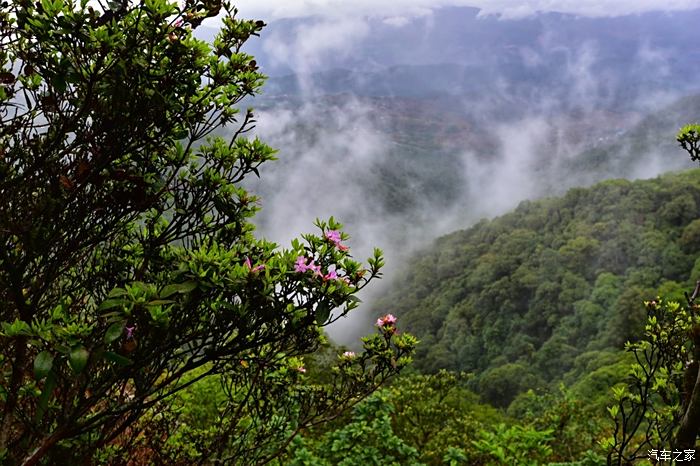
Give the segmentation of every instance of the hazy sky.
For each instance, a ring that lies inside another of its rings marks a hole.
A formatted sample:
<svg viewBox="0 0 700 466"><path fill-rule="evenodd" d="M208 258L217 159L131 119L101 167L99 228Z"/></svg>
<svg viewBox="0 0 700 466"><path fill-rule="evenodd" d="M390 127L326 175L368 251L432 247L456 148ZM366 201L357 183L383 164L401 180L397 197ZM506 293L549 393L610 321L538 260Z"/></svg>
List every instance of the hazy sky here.
<svg viewBox="0 0 700 466"><path fill-rule="evenodd" d="M480 8L483 14L496 14L506 18L520 18L540 12L559 12L587 16L616 16L654 11L679 11L700 8L700 0L352 0L237 0L235 3L246 18L253 16L269 20L274 19L320 15L328 16L365 15L401 18L429 15L433 9L448 6L468 6Z"/></svg>

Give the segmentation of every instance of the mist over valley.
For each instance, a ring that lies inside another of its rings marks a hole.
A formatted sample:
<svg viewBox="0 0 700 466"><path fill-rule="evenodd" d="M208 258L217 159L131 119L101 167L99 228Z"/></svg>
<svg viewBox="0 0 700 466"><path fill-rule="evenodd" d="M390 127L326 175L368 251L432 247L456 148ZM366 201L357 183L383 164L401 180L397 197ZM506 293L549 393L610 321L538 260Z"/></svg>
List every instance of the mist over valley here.
<svg viewBox="0 0 700 466"><path fill-rule="evenodd" d="M692 166L673 139L679 127L698 118L700 61L686 45L699 39L691 24L700 19L700 10L646 13L608 17L589 17L553 12L511 19L496 15L481 15L477 8L445 7L403 23L379 17L313 17L272 20L251 50L269 75L263 94L249 103L257 109L257 135L279 150L278 161L265 165L261 179L249 185L261 198L262 211L256 220L261 234L284 245L301 232L311 232L314 219L332 216L344 223L357 257L366 257L375 245L383 249L387 258L386 279L367 293L362 309L329 333L348 344L368 329L377 311L371 310L374 297L382 295L411 253L446 233L469 226L481 218L503 214L524 200L564 194L570 187L585 186L607 178L644 178Z"/></svg>

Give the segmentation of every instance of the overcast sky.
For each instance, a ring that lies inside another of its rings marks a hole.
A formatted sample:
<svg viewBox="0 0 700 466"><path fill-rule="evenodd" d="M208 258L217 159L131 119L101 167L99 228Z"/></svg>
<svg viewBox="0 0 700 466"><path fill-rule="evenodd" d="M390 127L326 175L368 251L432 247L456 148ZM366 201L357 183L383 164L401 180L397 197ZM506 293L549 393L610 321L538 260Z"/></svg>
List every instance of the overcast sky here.
<svg viewBox="0 0 700 466"><path fill-rule="evenodd" d="M617 16L655 11L680 11L700 8L700 0L351 0L237 0L235 3L244 17L255 17L269 20L317 15L328 16L341 16L352 15L394 17L399 18L429 15L433 9L448 6L470 6L480 8L483 14L495 14L505 18L521 18L540 12L557 12L596 17Z"/></svg>

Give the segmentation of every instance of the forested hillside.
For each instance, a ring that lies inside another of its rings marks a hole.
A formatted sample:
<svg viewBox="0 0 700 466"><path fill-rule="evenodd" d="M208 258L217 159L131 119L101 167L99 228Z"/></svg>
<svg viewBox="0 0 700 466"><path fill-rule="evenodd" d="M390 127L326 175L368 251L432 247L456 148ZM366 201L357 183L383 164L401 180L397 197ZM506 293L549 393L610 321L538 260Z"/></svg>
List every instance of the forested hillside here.
<svg viewBox="0 0 700 466"><path fill-rule="evenodd" d="M490 402L506 407L520 391L541 387L568 376L569 382L617 359L605 350L622 349L624 342L641 336L646 315L642 301L659 295L680 297L700 272L700 262L696 263L700 246L700 169L642 181L608 180L587 189L573 188L564 197L522 202L514 212L441 238L409 263L404 273L396 280L381 304L397 311L408 330L420 336L421 342L415 364L420 371L434 372L442 368L460 371L475 371L479 376L475 385Z"/></svg>
<svg viewBox="0 0 700 466"><path fill-rule="evenodd" d="M411 11L399 2L372 2L372 15L346 9L363 2L339 2L327 18L309 16L321 3L271 29L257 60L244 50L265 31L267 19L240 19L238 7L227 1L78 2L41 0L0 3L0 465L233 466L504 466L623 466L696 454L700 417L700 168L643 181L613 180L618 176L643 179L700 162L700 103L695 52L683 52L695 40L698 9L682 8L669 17L649 6L622 9L602 20L595 11L560 11L553 5L504 22L492 10L444 5ZM256 101L268 73L256 60L270 61L287 76L271 80L272 96ZM675 140L688 153L673 157L671 132L684 123ZM389 58L406 49L416 58L404 63Z"/></svg>

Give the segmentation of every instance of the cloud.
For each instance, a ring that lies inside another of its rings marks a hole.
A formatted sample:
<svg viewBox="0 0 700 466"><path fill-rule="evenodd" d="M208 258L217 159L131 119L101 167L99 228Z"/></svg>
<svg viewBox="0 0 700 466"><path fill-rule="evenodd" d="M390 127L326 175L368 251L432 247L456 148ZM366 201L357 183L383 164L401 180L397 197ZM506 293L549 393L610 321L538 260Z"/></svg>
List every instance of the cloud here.
<svg viewBox="0 0 700 466"><path fill-rule="evenodd" d="M501 214L512 208L521 200L541 196L547 192L547 187L543 182L543 176L547 163L552 163L556 160L545 160L553 154L542 151L543 144L555 129L550 122L539 116L532 116L511 124L495 126L495 133L500 141L501 150L491 158L485 159L478 154L468 151L464 153L462 157L467 190L464 202L470 202L472 220Z"/></svg>
<svg viewBox="0 0 700 466"><path fill-rule="evenodd" d="M392 16L384 19L383 22L388 25L396 27L402 27L410 23L412 20L411 18L404 16Z"/></svg>
<svg viewBox="0 0 700 466"><path fill-rule="evenodd" d="M338 106L328 106L306 103L294 108L257 111L257 135L281 149L279 160L266 166L264 178L250 187L261 190L263 209L258 218L262 232L274 241L284 244L302 232L311 232L315 218L326 219L332 215L344 223L362 223L363 228L350 244L359 247L361 254L369 254L373 250L368 243L375 235L376 225L365 220L375 218L380 225L377 208L378 201L364 191L363 180L371 178L376 162L386 150L384 138L365 123L368 109L351 99Z"/></svg>
<svg viewBox="0 0 700 466"><path fill-rule="evenodd" d="M505 19L518 19L545 12L557 12L592 17L610 17L637 14L653 11L685 11L699 8L698 0L515 0L355 0L351 2L344 0L239 0L235 3L244 16L259 17L268 20L314 16L342 18L367 16L388 18L425 16L425 11L450 6L465 6L479 8L482 15L497 15Z"/></svg>
<svg viewBox="0 0 700 466"><path fill-rule="evenodd" d="M669 77L672 73L671 62L673 58L673 52L659 47L655 47L646 39L641 45L637 53L637 59L641 67L652 68L655 70L658 77L663 78Z"/></svg>
<svg viewBox="0 0 700 466"><path fill-rule="evenodd" d="M303 26L297 26L290 36L279 32L268 35L263 43L263 48L275 65L285 65L294 68L297 72L306 73L322 64L323 60L331 54L335 56L347 54L351 51L355 43L370 34L369 27L366 22L358 18L330 18L318 20Z"/></svg>

